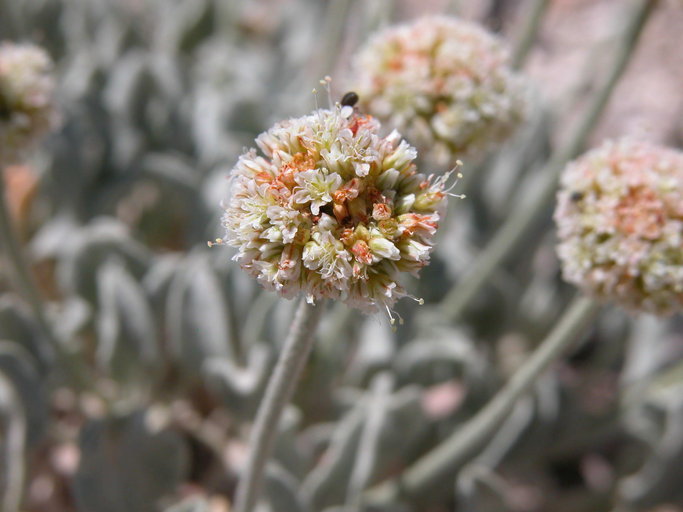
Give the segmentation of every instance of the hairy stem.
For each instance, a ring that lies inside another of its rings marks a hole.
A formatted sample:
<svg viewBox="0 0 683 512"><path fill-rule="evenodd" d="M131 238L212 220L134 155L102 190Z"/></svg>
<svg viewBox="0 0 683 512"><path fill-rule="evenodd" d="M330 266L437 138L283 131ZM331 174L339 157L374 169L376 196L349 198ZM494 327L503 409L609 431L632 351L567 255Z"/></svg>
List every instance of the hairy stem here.
<svg viewBox="0 0 683 512"><path fill-rule="evenodd" d="M324 308L322 304L315 306L310 305L302 298L298 307L287 338L259 408L250 438L250 453L247 465L237 488L235 512L252 512L260 492L266 463L274 444L282 411L290 400L302 369L312 348L316 328Z"/></svg>
<svg viewBox="0 0 683 512"><path fill-rule="evenodd" d="M542 372L565 351L597 314L598 308L595 302L587 298L581 297L574 300L556 326L489 403L459 429L410 467L398 481L390 481L370 490L366 498L369 503L385 503L403 499L414 502L429 492L435 492L438 488L449 489L448 484L442 485L447 478L451 477L462 467L479 453L484 445L496 431L510 412L518 399L527 393Z"/></svg>
<svg viewBox="0 0 683 512"><path fill-rule="evenodd" d="M582 148L604 109L608 100L624 70L635 47L646 21L656 4L656 0L637 0L630 16L618 51L610 67L606 82L596 93L582 118L569 138L567 144L554 152L550 160L541 172L542 182L536 195L527 202L520 203L513 211L506 222L500 227L490 242L473 263L472 267L458 284L446 296L440 306L441 313L447 318L454 320L459 316L481 288L494 274L499 265L524 241L525 237L551 203L556 192L558 176L568 161L577 155Z"/></svg>

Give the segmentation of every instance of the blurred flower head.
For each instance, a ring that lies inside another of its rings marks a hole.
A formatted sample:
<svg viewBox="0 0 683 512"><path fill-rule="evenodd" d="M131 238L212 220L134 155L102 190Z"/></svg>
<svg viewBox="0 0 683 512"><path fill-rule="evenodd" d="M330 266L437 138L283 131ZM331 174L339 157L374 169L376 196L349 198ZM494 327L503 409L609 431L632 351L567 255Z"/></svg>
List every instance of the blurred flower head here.
<svg viewBox="0 0 683 512"><path fill-rule="evenodd" d="M17 161L25 150L41 136L53 128L56 122L56 115L52 97L54 86L53 78L51 74L52 63L45 50L30 44L5 43L0 43L0 162L8 163Z"/></svg>
<svg viewBox="0 0 683 512"><path fill-rule="evenodd" d="M310 302L323 298L332 298L367 311L375 311L381 306L389 311L396 300L408 295L398 281L400 272L416 273L429 262L433 236L446 202L445 175L435 179L417 173L413 162L417 152L395 131L383 138L379 134L380 124L374 118L360 114L350 106L337 105L330 109L320 109L307 116L280 122L257 138L256 142L264 156L251 149L242 155L232 172L231 196L225 207L223 222L227 232L224 242L239 249L234 259L265 287L290 298L302 292Z"/></svg>
<svg viewBox="0 0 683 512"><path fill-rule="evenodd" d="M528 88L525 80L509 69L507 50L499 39L478 25L445 16L424 17L413 23L390 28L376 33L354 59L355 88L366 111L400 130L425 156L438 165L451 165L458 158L479 158L492 147L508 138L526 117Z"/></svg>
<svg viewBox="0 0 683 512"><path fill-rule="evenodd" d="M590 294L603 299L612 300L629 309L668 315L683 308L683 153L630 139L608 142L584 155L567 167L562 177L555 216L559 239L558 254L562 262L564 277Z"/></svg>

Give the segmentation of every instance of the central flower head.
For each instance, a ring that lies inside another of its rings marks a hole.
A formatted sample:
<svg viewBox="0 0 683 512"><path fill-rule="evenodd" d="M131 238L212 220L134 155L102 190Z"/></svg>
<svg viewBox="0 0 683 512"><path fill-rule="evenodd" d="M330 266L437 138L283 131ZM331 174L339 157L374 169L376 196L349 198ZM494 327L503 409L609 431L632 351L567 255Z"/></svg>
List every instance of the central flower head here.
<svg viewBox="0 0 683 512"><path fill-rule="evenodd" d="M448 175L435 179L417 173L413 162L417 152L395 131L385 137L379 135L380 125L374 118L360 114L350 106L318 110L307 116L280 122L255 140L263 155L252 149L241 156L232 172L231 196L225 207L223 223L227 231L225 242L239 249L235 259L266 288L276 290L289 299L303 291L310 302L323 298L332 298L367 311L376 311L378 306L391 308L397 299L408 295L398 281L400 271L415 273L428 263L434 234L448 194L443 188Z"/></svg>

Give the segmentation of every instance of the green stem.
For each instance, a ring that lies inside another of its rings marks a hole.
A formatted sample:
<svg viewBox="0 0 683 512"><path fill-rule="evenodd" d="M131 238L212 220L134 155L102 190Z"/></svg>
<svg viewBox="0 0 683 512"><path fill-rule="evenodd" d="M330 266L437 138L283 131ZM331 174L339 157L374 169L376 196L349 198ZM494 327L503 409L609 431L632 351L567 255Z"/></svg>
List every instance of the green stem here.
<svg viewBox="0 0 683 512"><path fill-rule="evenodd" d="M521 31L521 35L517 42L513 51L512 60L512 65L513 69L520 69L522 66L537 36L545 12L550 3L550 0L535 0L525 17L525 23Z"/></svg>
<svg viewBox="0 0 683 512"><path fill-rule="evenodd" d="M239 483L236 493L235 512L252 512L261 490L264 471L275 441L282 411L290 400L302 369L312 348L315 331L325 305L310 306L302 297L283 348L259 408L251 434L249 443L251 450L244 473Z"/></svg>
<svg viewBox="0 0 683 512"><path fill-rule="evenodd" d="M541 172L540 191L527 202L522 202L513 211L506 222L501 226L485 249L476 259L472 267L458 284L446 296L440 306L441 313L447 318L454 320L460 316L465 308L494 273L498 266L520 245L551 203L556 192L558 176L568 161L579 153L604 109L632 54L646 21L656 4L656 0L638 0L628 21L619 50L609 70L606 82L593 98L584 116L580 121L565 146L554 152L550 160Z"/></svg>
<svg viewBox="0 0 683 512"><path fill-rule="evenodd" d="M489 403L459 429L411 466L398 481L390 481L370 490L366 496L366 502L374 504L388 503L403 499L414 502L439 488L448 489L448 485L440 485L480 452L483 446L497 430L508 415L518 399L528 392L536 380L548 366L560 356L594 318L598 310L596 303L591 299L580 297L574 301L552 331Z"/></svg>

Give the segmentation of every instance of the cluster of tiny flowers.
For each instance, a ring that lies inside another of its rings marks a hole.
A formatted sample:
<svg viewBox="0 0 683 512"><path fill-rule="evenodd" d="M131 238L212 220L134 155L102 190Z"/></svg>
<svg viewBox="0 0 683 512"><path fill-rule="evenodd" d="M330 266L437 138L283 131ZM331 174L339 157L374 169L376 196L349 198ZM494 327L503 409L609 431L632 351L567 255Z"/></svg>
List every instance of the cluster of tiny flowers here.
<svg viewBox="0 0 683 512"><path fill-rule="evenodd" d="M7 163L15 162L27 148L41 136L54 127L56 120L56 114L52 100L54 85L51 73L52 65L50 58L41 48L28 44L1 43L0 48L0 162Z"/></svg>
<svg viewBox="0 0 683 512"><path fill-rule="evenodd" d="M559 240L558 253L563 265L563 276L593 296L616 302L631 310L640 310L657 314L670 314L683 309L683 153L630 139L622 139L602 146L587 153L567 167L562 177L555 216Z"/></svg>
<svg viewBox="0 0 683 512"><path fill-rule="evenodd" d="M235 260L265 287L290 298L303 292L309 302L330 297L371 313L382 307L389 311L397 299L408 296L398 280L400 272L416 273L428 263L438 221L446 203L445 175L435 179L417 173L413 162L417 152L395 131L385 137L379 135L380 123L370 116L361 115L353 107L337 105L330 109L320 109L307 116L280 122L255 140L264 157L253 148L242 155L232 172L230 200L224 206L223 223L227 232L224 240L217 240L238 248Z"/></svg>
<svg viewBox="0 0 683 512"><path fill-rule="evenodd" d="M374 35L354 59L355 90L359 93L364 110L397 129L426 156L439 165L448 165L460 158L479 158L493 146L507 139L526 117L528 88L525 80L509 69L507 52L499 39L475 24L444 16L425 17L411 24L392 27Z"/></svg>

